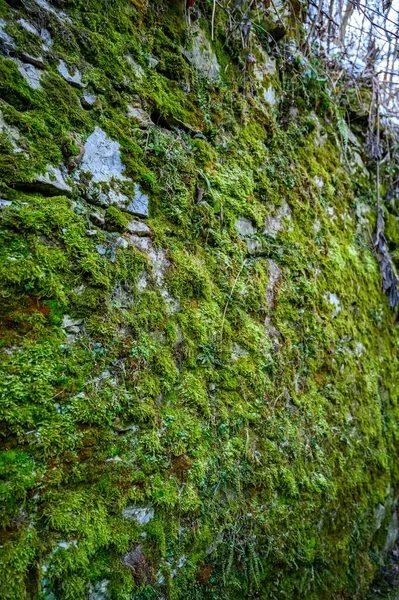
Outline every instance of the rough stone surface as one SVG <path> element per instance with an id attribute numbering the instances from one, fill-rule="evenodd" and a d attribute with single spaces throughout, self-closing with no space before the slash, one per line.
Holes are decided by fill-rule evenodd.
<path id="1" fill-rule="evenodd" d="M 96 584 L 97 585 L 90 584 L 88 590 L 87 600 L 110 600 L 110 595 L 108 591 L 109 580 L 104 579 Z"/>
<path id="2" fill-rule="evenodd" d="M 144 508 L 132 506 L 127 506 L 122 512 L 122 516 L 126 519 L 134 520 L 141 525 L 147 524 L 150 520 L 154 518 L 154 509 L 150 507 L 146 507 Z"/>
<path id="3" fill-rule="evenodd" d="M 44 61 L 42 56 L 34 56 L 26 52 L 22 52 L 20 56 L 23 62 L 25 62 L 33 65 L 39 68 L 43 69 L 44 67 Z"/>
<path id="4" fill-rule="evenodd" d="M 35 0 L 36 4 L 37 4 L 43 9 L 57 17 L 61 22 L 70 23 L 72 22 L 70 17 L 63 11 L 55 8 L 46 0 Z"/>
<path id="5" fill-rule="evenodd" d="M 43 74 L 43 71 L 32 64 L 26 63 L 19 59 L 14 59 L 17 65 L 18 69 L 20 73 L 26 80 L 30 86 L 34 89 L 41 89 L 42 87 L 40 81 Z"/>
<path id="6" fill-rule="evenodd" d="M 84 147 L 85 152 L 78 169 L 75 174 L 75 180 L 80 182 L 81 173 L 88 173 L 91 177 L 88 194 L 88 199 L 105 207 L 115 203 L 121 209 L 138 216 L 147 217 L 149 213 L 148 196 L 141 192 L 138 184 L 134 184 L 133 197 L 129 198 L 119 189 L 124 182 L 134 183 L 124 175 L 125 168 L 121 160 L 120 147 L 118 142 L 112 140 L 98 126 L 88 138 Z M 113 187 L 103 188 L 100 184 L 109 184 Z"/>
<path id="7" fill-rule="evenodd" d="M 256 254 L 262 251 L 262 245 L 260 241 L 253 237 L 257 232 L 257 230 L 249 220 L 244 217 L 239 217 L 236 222 L 236 228 L 240 237 L 241 237 L 246 241 L 247 249 L 249 254 Z"/>
<path id="8" fill-rule="evenodd" d="M 193 30 L 195 34 L 191 38 L 192 47 L 188 50 L 182 48 L 181 51 L 201 76 L 205 77 L 209 81 L 215 83 L 220 80 L 220 66 L 208 40 L 204 32 L 199 27 L 194 27 Z"/>
<path id="9" fill-rule="evenodd" d="M 128 223 L 127 228 L 128 232 L 134 234 L 135 234 L 141 237 L 145 236 L 149 236 L 151 234 L 151 230 L 147 224 L 140 221 L 134 220 L 133 220 Z"/>
<path id="10" fill-rule="evenodd" d="M 265 226 L 263 232 L 275 238 L 278 232 L 282 231 L 284 224 L 284 220 L 290 221 L 292 217 L 291 209 L 285 199 L 282 206 L 278 208 L 275 214 L 268 216 L 265 222 Z"/>
<path id="11" fill-rule="evenodd" d="M 7 57 L 10 52 L 15 48 L 15 44 L 13 39 L 10 34 L 9 34 L 3 29 L 8 25 L 4 20 L 0 18 L 0 48 Z"/>
<path id="12" fill-rule="evenodd" d="M 146 557 L 141 546 L 138 545 L 133 547 L 130 551 L 123 555 L 121 559 L 123 565 L 130 569 L 133 575 L 136 584 L 139 585 L 150 583 L 151 579 L 151 569 Z"/>
<path id="13" fill-rule="evenodd" d="M 71 185 L 67 184 L 60 169 L 51 165 L 47 165 L 47 172 L 43 175 L 36 176 L 33 181 L 25 186 L 49 195 L 72 195 L 72 190 Z"/>
<path id="14" fill-rule="evenodd" d="M 275 106 L 277 102 L 277 99 L 275 91 L 273 87 L 269 86 L 268 88 L 264 90 L 264 100 L 270 104 L 271 106 Z"/>
<path id="15" fill-rule="evenodd" d="M 384 546 L 384 553 L 388 553 L 392 550 L 399 535 L 399 521 L 398 517 L 397 508 L 395 507 L 392 514 L 388 529 L 388 531 Z"/>
<path id="16" fill-rule="evenodd" d="M 139 126 L 143 128 L 148 128 L 154 124 L 151 119 L 149 114 L 144 110 L 140 108 L 128 105 L 128 116 L 137 122 Z"/>
<path id="17" fill-rule="evenodd" d="M 7 123 L 4 118 L 1 109 L 0 111 L 0 133 L 6 136 L 8 141 L 11 145 L 14 152 L 22 152 L 22 150 L 19 146 L 20 142 L 20 136 L 19 132 L 17 128 Z"/>
<path id="18" fill-rule="evenodd" d="M 97 97 L 95 94 L 85 90 L 83 93 L 81 100 L 81 103 L 84 108 L 89 109 L 93 108 L 94 105 L 97 99 Z"/>
<path id="19" fill-rule="evenodd" d="M 330 304 L 334 307 L 333 310 L 333 315 L 332 313 L 333 318 L 337 317 L 341 310 L 341 305 L 338 296 L 334 293 L 329 292 L 326 296 L 326 298 Z"/>
<path id="20" fill-rule="evenodd" d="M 63 60 L 60 60 L 59 64 L 57 67 L 57 69 L 60 74 L 68 83 L 74 87 L 80 88 L 84 88 L 87 84 L 82 82 L 82 76 L 79 70 L 75 69 L 74 73 L 71 75 L 68 68 L 66 64 Z"/>

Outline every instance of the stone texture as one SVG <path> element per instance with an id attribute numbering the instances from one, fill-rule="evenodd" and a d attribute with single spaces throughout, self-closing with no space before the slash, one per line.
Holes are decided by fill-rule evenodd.
<path id="1" fill-rule="evenodd" d="M 51 195 L 66 195 L 68 196 L 72 194 L 72 190 L 71 185 L 67 184 L 60 169 L 51 165 L 47 165 L 47 172 L 43 175 L 39 175 L 34 178 L 32 182 L 28 184 L 24 184 L 24 187 L 28 187 L 36 191 L 40 191 L 44 194 Z"/>
<path id="2" fill-rule="evenodd" d="M 151 231 L 147 224 L 140 221 L 134 220 L 133 220 L 128 223 L 127 228 L 129 232 L 129 233 L 135 234 L 141 237 L 149 236 L 151 233 Z"/>
<path id="3" fill-rule="evenodd" d="M 337 317 L 340 311 L 341 311 L 341 307 L 340 302 L 338 296 L 334 293 L 330 292 L 325 296 L 328 301 L 334 308 L 333 307 L 333 312 L 332 314 L 333 318 Z"/>
<path id="4" fill-rule="evenodd" d="M 60 74 L 71 86 L 79 88 L 84 88 L 87 84 L 83 83 L 81 78 L 82 76 L 79 70 L 76 68 L 72 76 L 66 64 L 63 60 L 60 60 L 59 64 L 57 67 L 57 69 Z"/>
<path id="5" fill-rule="evenodd" d="M 128 111 L 127 115 L 135 121 L 142 128 L 148 128 L 154 124 L 151 119 L 149 114 L 141 108 L 128 105 Z"/>
<path id="6" fill-rule="evenodd" d="M 284 220 L 290 221 L 292 217 L 290 207 L 284 199 L 282 206 L 278 208 L 275 214 L 268 216 L 265 222 L 263 233 L 267 234 L 274 238 L 276 237 L 277 233 L 283 229 L 284 224 Z"/>
<path id="7" fill-rule="evenodd" d="M 206 78 L 210 83 L 216 83 L 220 81 L 220 66 L 209 42 L 205 34 L 198 26 L 194 26 L 192 29 L 193 34 L 190 39 L 192 46 L 189 50 L 181 48 L 183 54 L 194 67 L 201 76 Z"/>
<path id="8" fill-rule="evenodd" d="M 88 590 L 87 600 L 107 600 L 111 597 L 108 591 L 109 580 L 104 579 L 96 584 L 97 585 L 90 584 Z"/>
<path id="9" fill-rule="evenodd" d="M 55 8 L 46 0 L 35 0 L 36 4 L 37 4 L 43 9 L 57 17 L 61 22 L 70 23 L 72 23 L 71 18 L 63 11 Z"/>
<path id="10" fill-rule="evenodd" d="M 92 109 L 97 99 L 97 97 L 95 94 L 85 90 L 81 98 L 81 104 L 83 108 L 88 109 Z"/>
<path id="11" fill-rule="evenodd" d="M 150 520 L 154 518 L 154 509 L 150 507 L 143 508 L 134 506 L 128 506 L 122 511 L 122 515 L 125 519 L 134 520 L 139 524 L 143 525 L 147 524 Z"/>
<path id="12" fill-rule="evenodd" d="M 11 51 L 15 49 L 15 44 L 13 39 L 10 34 L 9 34 L 3 29 L 8 25 L 4 20 L 0 18 L 0 49 L 7 57 Z"/>
<path id="13" fill-rule="evenodd" d="M 141 546 L 137 545 L 132 547 L 132 549 L 121 557 L 121 561 L 124 566 L 130 569 L 133 575 L 136 585 L 141 585 L 150 583 L 152 581 L 151 568 Z"/>
<path id="14" fill-rule="evenodd" d="M 262 248 L 261 242 L 257 239 L 253 237 L 257 232 L 257 229 L 253 225 L 247 218 L 243 217 L 239 217 L 236 222 L 236 228 L 239 236 L 245 240 L 247 248 L 249 254 L 255 254 L 261 252 Z"/>
<path id="15" fill-rule="evenodd" d="M 34 56 L 26 52 L 22 52 L 20 55 L 21 59 L 23 62 L 31 64 L 39 68 L 43 69 L 44 67 L 44 61 L 42 56 Z"/>
<path id="16" fill-rule="evenodd" d="M 124 211 L 143 217 L 147 217 L 149 213 L 149 197 L 141 191 L 138 184 L 134 183 L 124 175 L 125 168 L 122 162 L 119 144 L 108 137 L 104 131 L 97 126 L 94 131 L 88 138 L 84 147 L 85 152 L 78 169 L 75 174 L 75 180 L 80 181 L 82 173 L 88 173 L 91 177 L 87 192 L 88 200 L 105 207 L 115 204 Z M 121 184 L 127 182 L 133 184 L 133 196 L 129 198 L 121 190 Z M 108 184 L 103 186 L 100 184 Z"/>
<path id="17" fill-rule="evenodd" d="M 25 78 L 29 85 L 34 89 L 41 89 L 42 87 L 40 81 L 43 74 L 43 71 L 32 64 L 26 63 L 19 59 L 13 59 L 16 63 L 19 71 L 21 75 Z"/>

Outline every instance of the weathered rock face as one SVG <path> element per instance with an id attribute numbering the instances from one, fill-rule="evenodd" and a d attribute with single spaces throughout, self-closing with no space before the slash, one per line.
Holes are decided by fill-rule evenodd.
<path id="1" fill-rule="evenodd" d="M 24 3 L 9 0 L 0 10 L 0 379 L 0 599 L 9 600 L 121 600 L 153 597 L 176 600 L 305 598 L 311 600 L 366 598 L 378 559 L 388 554 L 397 536 L 398 339 L 369 238 L 375 224 L 373 173 L 364 156 L 359 129 L 341 139 L 324 84 L 311 90 L 298 44 L 281 41 L 290 29 L 290 7 L 276 2 L 279 15 L 251 30 L 245 45 L 217 1 L 212 44 L 212 2 L 196 3 L 187 14 L 179 2 L 75 2 L 39 0 Z M 397 216 L 387 202 L 387 229 L 391 247 L 398 255 Z M 268 49 L 260 32 L 269 32 L 278 41 Z"/>
<path id="2" fill-rule="evenodd" d="M 140 191 L 139 186 L 124 175 L 125 169 L 121 159 L 120 145 L 109 137 L 97 126 L 94 131 L 88 138 L 84 147 L 84 155 L 79 167 L 75 174 L 75 181 L 81 181 L 85 176 L 88 182 L 87 189 L 87 194 L 91 201 L 102 206 L 116 205 L 123 210 L 144 217 L 148 217 L 148 196 Z M 125 182 L 131 183 L 133 187 L 131 195 L 127 196 L 121 191 Z"/>

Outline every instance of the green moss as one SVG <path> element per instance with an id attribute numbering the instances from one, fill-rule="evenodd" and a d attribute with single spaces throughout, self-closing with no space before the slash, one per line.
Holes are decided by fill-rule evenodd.
<path id="1" fill-rule="evenodd" d="M 243 74 L 238 41 L 223 38 L 224 17 L 218 10 L 215 47 L 225 84 L 212 87 L 196 74 L 179 49 L 191 43 L 182 12 L 166 3 L 149 4 L 92 0 L 88 3 L 64 2 L 76 26 L 45 17 L 54 42 L 40 90 L 32 90 L 10 59 L 0 59 L 2 114 L 7 124 L 18 129 L 23 152 L 16 152 L 9 135 L 1 134 L 2 195 L 13 203 L 1 209 L 0 280 L 0 411 L 4 423 L 0 457 L 1 539 L 0 595 L 7 599 L 85 599 L 90 586 L 106 580 L 111 598 L 206 598 L 363 598 L 376 569 L 369 556 L 383 548 L 389 518 L 375 531 L 375 507 L 392 502 L 398 483 L 397 333 L 381 289 L 377 262 L 356 222 L 356 204 L 375 201 L 367 179 L 347 173 L 335 135 L 335 124 L 322 121 L 328 107 L 325 83 L 303 73 L 299 64 L 282 75 L 283 104 L 271 114 L 257 96 L 238 92 Z M 61 165 L 79 153 L 75 138 L 85 140 L 97 125 L 120 144 L 127 175 L 151 194 L 151 235 L 142 239 L 143 252 L 116 244 L 131 218 L 113 205 L 104 210 L 105 227 L 96 227 L 92 207 L 74 186 L 73 199 L 29 193 L 29 182 L 49 164 Z M 55 70 L 59 58 L 79 67 L 98 101 L 90 111 L 80 107 L 81 91 L 68 85 Z M 14 22 L 7 30 L 33 53 L 39 42 L 14 23 L 24 11 L 1 5 L 2 18 Z M 121 556 L 139 544 L 148 562 L 148 580 L 122 565 Z M 142 130 L 127 117 L 127 105 L 139 101 L 161 123 Z M 247 217 L 257 229 L 258 250 L 251 254 L 236 228 L 237 217 Z M 130 506 L 154 508 L 154 518 L 142 525 L 122 514 Z M 288 204 L 289 210 L 274 233 L 264 231 L 266 222 Z M 392 251 L 398 246 L 393 212 L 385 215 Z M 317 146 L 317 125 L 312 111 L 316 110 L 327 139 Z M 295 123 L 288 115 L 293 103 L 301 109 Z M 139 72 L 125 56 L 130 55 L 141 68 Z M 325 181 L 320 190 L 314 178 Z"/>

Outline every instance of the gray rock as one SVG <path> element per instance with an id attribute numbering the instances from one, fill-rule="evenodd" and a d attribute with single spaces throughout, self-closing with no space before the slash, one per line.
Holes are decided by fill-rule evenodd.
<path id="1" fill-rule="evenodd" d="M 387 554 L 392 551 L 393 548 L 399 535 L 399 523 L 397 511 L 396 506 L 395 507 L 392 514 L 392 516 L 389 524 L 388 531 L 383 550 L 385 554 Z"/>
<path id="2" fill-rule="evenodd" d="M 285 199 L 282 206 L 278 208 L 275 214 L 268 217 L 265 222 L 265 226 L 263 232 L 269 235 L 274 238 L 276 237 L 277 233 L 281 231 L 284 223 L 284 219 L 291 220 L 291 210 Z"/>
<path id="3" fill-rule="evenodd" d="M 58 9 L 56 9 L 46 0 L 35 0 L 36 3 L 43 9 L 57 17 L 60 21 L 69 23 L 73 23 L 70 17 L 63 11 Z"/>
<path id="4" fill-rule="evenodd" d="M 90 91 L 85 90 L 83 93 L 81 100 L 81 104 L 83 108 L 90 109 L 93 107 L 98 97 L 94 94 L 89 92 Z"/>
<path id="5" fill-rule="evenodd" d="M 96 230 L 95 230 L 90 229 L 86 230 L 86 235 L 89 237 L 95 237 L 98 233 L 98 231 Z"/>
<path id="6" fill-rule="evenodd" d="M 26 80 L 32 89 L 41 89 L 41 85 L 40 80 L 43 74 L 43 71 L 39 69 L 35 66 L 31 64 L 24 63 L 21 59 L 12 59 L 16 62 L 19 72 Z"/>
<path id="7" fill-rule="evenodd" d="M 127 228 L 129 232 L 129 233 L 135 234 L 141 237 L 149 236 L 151 234 L 151 230 L 147 224 L 140 221 L 134 220 L 133 220 L 128 223 Z"/>
<path id="8" fill-rule="evenodd" d="M 375 531 L 377 531 L 381 526 L 384 520 L 386 513 L 386 508 L 384 504 L 379 503 L 376 508 L 374 512 L 375 524 Z"/>
<path id="9" fill-rule="evenodd" d="M 144 128 L 148 128 L 154 124 L 151 119 L 149 114 L 147 112 L 140 108 L 129 105 L 128 107 L 128 111 L 127 115 L 136 121 L 140 127 Z"/>
<path id="10" fill-rule="evenodd" d="M 244 217 L 239 217 L 236 222 L 236 228 L 240 237 L 245 237 L 249 235 L 255 234 L 257 231 L 256 227 L 254 226 L 250 220 Z"/>
<path id="11" fill-rule="evenodd" d="M 53 43 L 53 41 L 50 33 L 46 28 L 42 28 L 40 32 L 40 36 L 42 40 L 42 48 L 47 51 L 52 47 Z"/>
<path id="12" fill-rule="evenodd" d="M 137 287 L 140 292 L 142 292 L 147 288 L 148 284 L 148 280 L 146 271 L 142 270 L 139 275 L 139 278 L 137 283 Z"/>
<path id="13" fill-rule="evenodd" d="M 32 34 L 32 35 L 39 36 L 39 32 L 37 28 L 34 25 L 23 18 L 21 18 L 16 22 L 19 24 L 28 32 Z"/>
<path id="14" fill-rule="evenodd" d="M 165 250 L 154 248 L 152 241 L 149 237 L 140 237 L 137 235 L 130 235 L 129 240 L 138 250 L 147 255 L 152 265 L 154 274 L 154 279 L 158 285 L 162 285 L 166 271 L 170 264 L 167 258 L 167 254 Z"/>
<path id="15" fill-rule="evenodd" d="M 269 260 L 269 278 L 266 290 L 265 298 L 266 302 L 269 307 L 273 307 L 274 306 L 277 287 L 281 279 L 282 275 L 281 269 L 277 263 L 273 260 Z"/>
<path id="16" fill-rule="evenodd" d="M 153 69 L 159 64 L 159 60 L 154 57 L 155 56 L 149 55 L 147 58 L 149 67 Z"/>
<path id="17" fill-rule="evenodd" d="M 129 243 L 126 239 L 121 236 L 119 236 L 116 240 L 115 244 L 116 246 L 121 248 L 126 249 L 129 247 Z"/>
<path id="18" fill-rule="evenodd" d="M 268 88 L 264 90 L 263 96 L 265 101 L 269 103 L 271 106 L 275 106 L 277 102 L 277 99 L 275 91 L 273 87 L 269 86 Z"/>
<path id="19" fill-rule="evenodd" d="M 134 184 L 133 198 L 128 198 L 120 189 L 120 185 L 126 182 L 134 183 L 124 175 L 125 168 L 122 162 L 119 144 L 108 137 L 104 131 L 97 126 L 86 142 L 84 155 L 79 167 L 75 174 L 75 180 L 79 181 L 82 174 L 87 172 L 91 177 L 88 193 L 89 199 L 93 202 L 105 207 L 115 203 L 121 210 L 144 217 L 148 217 L 148 196 L 141 192 L 138 184 Z M 104 188 L 101 184 L 107 184 Z"/>
<path id="20" fill-rule="evenodd" d="M 0 47 L 3 51 L 6 56 L 8 56 L 10 51 L 14 50 L 15 48 L 15 44 L 13 39 L 10 34 L 7 33 L 4 29 L 7 25 L 7 24 L 4 20 L 0 18 Z"/>
<path id="21" fill-rule="evenodd" d="M 134 196 L 126 210 L 131 213 L 143 217 L 149 217 L 149 200 L 148 196 L 141 191 L 138 184 L 136 182 L 134 185 Z"/>
<path id="22" fill-rule="evenodd" d="M 244 349 L 239 346 L 239 345 L 236 344 L 232 346 L 231 350 L 231 354 L 232 360 L 236 361 L 240 358 L 244 358 L 248 357 L 249 353 Z"/>
<path id="23" fill-rule="evenodd" d="M 8 124 L 5 120 L 3 116 L 1 109 L 0 112 L 0 133 L 5 134 L 8 140 L 11 145 L 14 152 L 22 152 L 22 150 L 19 146 L 20 142 L 20 135 L 18 129 L 13 126 Z"/>
<path id="24" fill-rule="evenodd" d="M 90 220 L 96 224 L 101 227 L 105 225 L 105 218 L 103 214 L 98 211 L 95 211 L 90 214 Z"/>
<path id="25" fill-rule="evenodd" d="M 79 88 L 84 88 L 87 84 L 83 83 L 81 77 L 82 77 L 80 71 L 76 68 L 73 75 L 71 75 L 68 68 L 66 63 L 61 59 L 57 69 L 60 74 L 71 86 Z"/>
<path id="26" fill-rule="evenodd" d="M 60 169 L 51 165 L 47 165 L 47 172 L 43 175 L 39 175 L 29 184 L 24 185 L 24 187 L 30 187 L 30 188 L 41 192 L 48 195 L 66 195 L 68 196 L 72 194 L 72 189 L 70 185 L 66 183 Z"/>
<path id="27" fill-rule="evenodd" d="M 138 524 L 143 525 L 147 524 L 150 520 L 154 518 L 154 509 L 150 507 L 143 508 L 134 506 L 127 506 L 122 512 L 123 518 L 131 520 L 135 520 Z"/>
<path id="28" fill-rule="evenodd" d="M 84 147 L 85 153 L 75 176 L 78 180 L 81 173 L 86 172 L 90 173 L 92 177 L 91 179 L 92 183 L 98 183 L 109 182 L 113 179 L 120 181 L 129 181 L 123 174 L 125 168 L 121 160 L 120 149 L 118 142 L 112 140 L 107 136 L 105 132 L 98 127 L 96 127 L 92 134 L 88 137 Z"/>
<path id="29" fill-rule="evenodd" d="M 3 199 L 0 198 L 0 209 L 2 209 L 8 207 L 12 205 L 12 202 L 7 200 Z"/>
<path id="30" fill-rule="evenodd" d="M 141 82 L 144 77 L 145 73 L 143 69 L 130 55 L 126 55 L 126 59 L 132 68 L 136 77 Z"/>
<path id="31" fill-rule="evenodd" d="M 109 600 L 110 596 L 108 590 L 109 580 L 105 579 L 99 582 L 94 586 L 91 583 L 88 588 L 88 592 L 86 600 Z"/>
<path id="32" fill-rule="evenodd" d="M 341 310 L 341 307 L 340 302 L 338 296 L 334 293 L 329 292 L 329 293 L 325 295 L 325 297 L 330 304 L 334 307 L 333 310 L 332 317 L 335 318 L 337 317 Z"/>
<path id="33" fill-rule="evenodd" d="M 33 56 L 26 52 L 22 52 L 20 56 L 20 57 L 23 62 L 31 64 L 39 68 L 43 69 L 44 67 L 44 62 L 43 57 L 39 56 Z"/>
<path id="34" fill-rule="evenodd" d="M 314 182 L 317 187 L 317 188 L 321 190 L 324 186 L 324 182 L 323 178 L 319 176 L 315 176 L 314 178 Z"/>
<path id="35" fill-rule="evenodd" d="M 69 316 L 71 315 L 65 314 L 63 317 L 63 321 L 62 325 L 64 330 L 67 334 L 76 335 L 80 333 L 80 327 L 83 323 L 83 319 L 74 319 Z"/>
<path id="36" fill-rule="evenodd" d="M 249 254 L 255 254 L 261 252 L 262 248 L 261 242 L 257 239 L 253 237 L 257 232 L 257 230 L 249 220 L 244 217 L 239 217 L 236 222 L 236 228 L 240 237 L 244 239 L 246 243 Z"/>
<path id="37" fill-rule="evenodd" d="M 191 36 L 192 48 L 188 50 L 181 48 L 183 54 L 194 67 L 200 75 L 212 83 L 216 83 L 220 81 L 220 66 L 209 42 L 204 32 L 197 26 L 192 28 L 195 35 Z"/>

